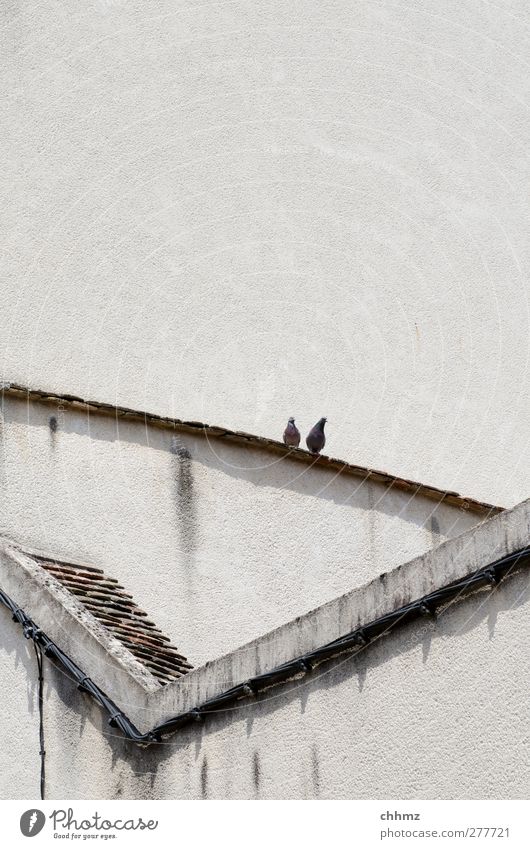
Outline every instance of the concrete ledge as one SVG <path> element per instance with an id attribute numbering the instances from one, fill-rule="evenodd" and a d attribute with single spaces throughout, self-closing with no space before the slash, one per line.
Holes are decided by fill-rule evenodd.
<path id="1" fill-rule="evenodd" d="M 190 672 L 185 678 L 166 687 L 149 697 L 152 724 L 195 708 L 199 704 L 248 679 L 266 672 L 304 653 L 324 645 L 383 615 L 462 578 L 490 563 L 527 546 L 530 539 L 530 499 L 422 555 L 384 574 L 365 585 L 339 597 L 239 648 Z"/>
<path id="2" fill-rule="evenodd" d="M 35 563 L 31 555 L 10 540 L 0 539 L 0 586 L 38 625 L 117 704 L 126 706 L 134 722 L 136 707 L 140 712 L 139 717 L 143 721 L 148 697 L 162 687 L 155 677 L 105 629 L 85 607 L 52 576 Z"/>
<path id="3" fill-rule="evenodd" d="M 35 621 L 94 681 L 129 717 L 143 733 L 174 716 L 184 713 L 232 687 L 332 641 L 379 617 L 463 578 L 493 562 L 527 547 L 530 537 L 530 499 L 428 552 L 278 628 L 228 654 L 192 671 L 178 681 L 163 687 L 118 645 L 104 631 L 87 612 L 78 610 L 76 601 L 58 582 L 48 576 L 13 542 L 4 540 L 2 544 L 0 585 Z"/>

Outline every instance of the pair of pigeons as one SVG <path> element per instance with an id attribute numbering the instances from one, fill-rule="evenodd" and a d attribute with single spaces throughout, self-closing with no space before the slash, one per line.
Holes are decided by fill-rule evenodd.
<path id="1" fill-rule="evenodd" d="M 326 438 L 325 439 L 324 427 L 327 420 L 324 416 L 317 422 L 307 435 L 306 440 L 307 447 L 312 454 L 319 454 L 325 446 Z M 286 446 L 298 448 L 300 441 L 300 433 L 295 424 L 295 420 L 292 416 L 289 420 L 283 435 L 283 440 Z"/>

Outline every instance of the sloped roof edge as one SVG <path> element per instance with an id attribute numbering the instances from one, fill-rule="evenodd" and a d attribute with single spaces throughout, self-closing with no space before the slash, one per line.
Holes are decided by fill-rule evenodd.
<path id="1" fill-rule="evenodd" d="M 155 715 L 172 716 L 192 710 L 199 704 L 213 698 L 225 690 L 269 671 L 296 658 L 352 633 L 366 624 L 415 602 L 434 592 L 467 578 L 490 564 L 527 549 L 530 544 L 530 498 L 511 509 L 506 510 L 419 556 L 271 631 L 227 654 L 191 671 L 183 680 L 170 685 L 149 699 Z"/>
<path id="2" fill-rule="evenodd" d="M 491 516 L 501 512 L 504 508 L 474 499 L 463 496 L 456 492 L 435 487 L 395 476 L 382 471 L 352 464 L 342 460 L 324 455 L 315 456 L 303 449 L 288 449 L 282 442 L 265 437 L 199 422 L 182 420 L 112 404 L 91 400 L 68 394 L 60 394 L 50 391 L 26 387 L 20 384 L 5 381 L 0 387 L 0 391 L 5 395 L 56 404 L 75 409 L 132 420 L 142 421 L 152 426 L 204 435 L 209 438 L 227 440 L 282 455 L 314 467 L 333 470 L 341 474 L 347 474 L 378 482 L 389 487 L 426 497 L 439 503 L 444 502 L 466 511 L 475 512 L 482 515 Z"/>
<path id="3" fill-rule="evenodd" d="M 374 633 L 383 634 L 402 622 L 418 616 L 475 589 L 487 586 L 494 587 L 501 578 L 530 563 L 530 499 L 358 588 L 272 631 L 230 653 L 190 672 L 179 681 L 147 691 L 122 666 L 118 682 L 114 675 L 116 664 L 112 665 L 110 678 L 104 654 L 94 659 L 90 648 L 66 632 L 61 648 L 85 670 L 89 662 L 91 677 L 100 689 L 98 701 L 104 705 L 108 694 L 115 704 L 128 705 L 128 716 L 117 711 L 116 715 L 125 728 L 133 728 L 133 740 L 148 742 L 195 719 L 203 719 L 211 710 L 215 713 L 245 696 L 303 673 L 305 664 L 309 672 L 314 663 L 359 647 L 358 642 L 376 626 Z M 0 575 L 0 590 L 10 592 L 10 572 Z M 41 604 L 39 625 L 48 631 L 48 622 Z M 19 580 L 20 592 L 28 594 L 28 586 Z M 22 599 L 14 595 L 17 603 L 23 607 Z M 131 687 L 123 689 L 128 676 Z M 137 728 L 148 728 L 152 731 L 138 732 Z M 35 604 L 29 591 L 29 602 Z M 56 625 L 52 614 L 51 625 Z"/>
<path id="4" fill-rule="evenodd" d="M 35 619 L 51 639 L 61 646 L 66 653 L 80 662 L 87 675 L 103 681 L 112 681 L 112 696 L 122 703 L 132 698 L 140 705 L 145 705 L 147 696 L 163 686 L 151 672 L 106 628 L 91 613 L 75 596 L 54 577 L 41 568 L 36 559 L 43 553 L 23 547 L 11 539 L 2 537 L 0 541 L 0 588 L 15 600 L 27 614 Z"/>

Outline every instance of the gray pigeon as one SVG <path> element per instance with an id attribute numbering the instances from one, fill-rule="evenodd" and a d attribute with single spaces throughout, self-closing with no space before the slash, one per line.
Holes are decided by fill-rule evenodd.
<path id="1" fill-rule="evenodd" d="M 283 435 L 283 440 L 285 444 L 290 447 L 298 447 L 300 442 L 300 433 L 295 424 L 295 420 L 292 416 L 289 419 Z"/>
<path id="2" fill-rule="evenodd" d="M 306 438 L 306 443 L 310 452 L 314 454 L 320 454 L 325 445 L 326 440 L 324 432 L 324 427 L 327 420 L 324 416 L 318 421 L 310 431 Z"/>

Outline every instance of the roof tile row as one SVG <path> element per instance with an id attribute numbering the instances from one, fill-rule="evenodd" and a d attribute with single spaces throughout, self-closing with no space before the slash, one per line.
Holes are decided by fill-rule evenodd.
<path id="1" fill-rule="evenodd" d="M 35 559 L 40 566 L 58 580 L 126 649 L 130 651 L 141 664 L 146 667 L 161 684 L 166 684 L 179 678 L 193 668 L 187 660 L 151 620 L 147 617 L 147 613 L 137 607 L 131 594 L 125 591 L 116 579 L 109 577 L 100 569 L 39 557 Z"/>

